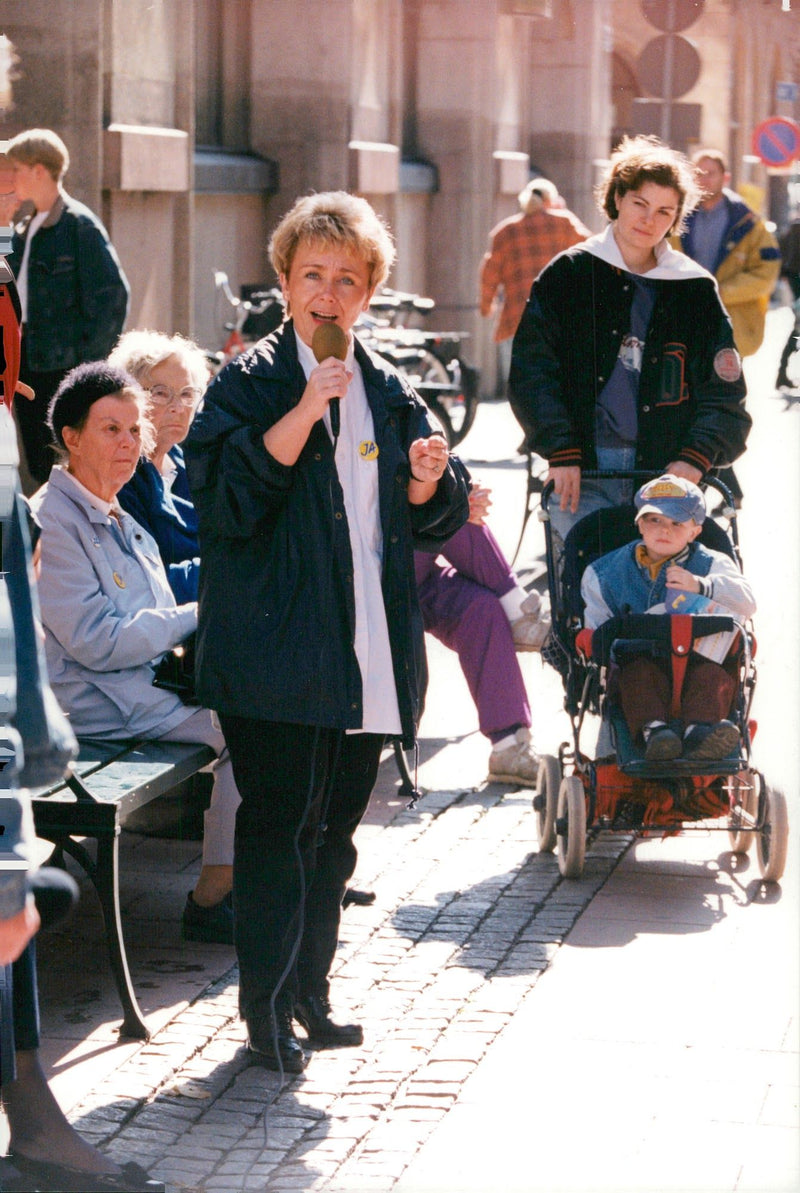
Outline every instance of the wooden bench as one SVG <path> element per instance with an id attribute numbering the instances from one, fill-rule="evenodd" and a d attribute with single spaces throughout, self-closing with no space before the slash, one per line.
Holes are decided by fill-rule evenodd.
<path id="1" fill-rule="evenodd" d="M 148 1040 L 149 1032 L 136 999 L 127 962 L 119 903 L 119 863 L 118 840 L 121 829 L 132 813 L 177 786 L 214 760 L 214 752 L 206 745 L 154 741 L 134 742 L 93 741 L 82 739 L 78 758 L 63 781 L 48 788 L 34 789 L 31 794 L 36 834 L 73 858 L 92 881 L 100 900 L 112 971 L 123 1009 L 122 1036 Z M 94 854 L 87 846 L 86 840 L 95 842 Z"/>

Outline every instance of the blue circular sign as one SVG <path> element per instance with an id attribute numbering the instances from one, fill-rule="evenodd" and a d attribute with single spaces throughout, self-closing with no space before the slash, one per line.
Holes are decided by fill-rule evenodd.
<path id="1" fill-rule="evenodd" d="M 779 167 L 787 165 L 800 156 L 800 127 L 792 121 L 782 117 L 771 117 L 757 126 L 753 134 L 753 150 L 765 166 Z"/>

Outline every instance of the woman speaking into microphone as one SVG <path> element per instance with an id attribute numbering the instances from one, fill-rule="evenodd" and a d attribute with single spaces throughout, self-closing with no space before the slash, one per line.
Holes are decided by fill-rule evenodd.
<path id="1" fill-rule="evenodd" d="M 329 1047 L 361 1044 L 361 1026 L 335 1020 L 329 995 L 329 974 L 337 944 L 342 896 L 357 862 L 353 836 L 368 803 L 387 735 L 412 743 L 422 707 L 426 678 L 422 621 L 417 601 L 413 560 L 415 546 L 435 551 L 468 517 L 468 475 L 449 453 L 438 423 L 404 377 L 361 345 L 351 330 L 395 259 L 391 235 L 369 203 L 344 191 L 302 196 L 279 224 L 270 240 L 270 256 L 282 288 L 288 318 L 279 329 L 228 364 L 211 384 L 184 446 L 190 483 L 198 513 L 202 563 L 197 656 L 199 697 L 220 715 L 242 801 L 237 816 L 234 869 L 235 940 L 240 968 L 240 1012 L 247 1025 L 251 1060 L 270 1068 L 299 1072 L 308 1060 L 293 1025 L 299 1022 L 312 1045 Z"/>

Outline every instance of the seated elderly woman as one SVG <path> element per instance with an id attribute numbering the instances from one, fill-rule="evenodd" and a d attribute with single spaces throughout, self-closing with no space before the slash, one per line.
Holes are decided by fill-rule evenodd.
<path id="1" fill-rule="evenodd" d="M 65 377 L 52 401 L 48 419 L 63 463 L 54 468 L 47 484 L 30 500 L 41 533 L 40 605 L 46 638 L 46 657 L 52 687 L 77 736 L 111 739 L 152 739 L 208 743 L 217 754 L 210 806 L 205 815 L 202 869 L 194 891 L 189 894 L 183 920 L 184 938 L 229 943 L 233 933 L 231 900 L 234 823 L 239 798 L 223 736 L 206 709 L 186 706 L 175 693 L 153 686 L 156 665 L 163 655 L 185 640 L 197 628 L 197 603 L 176 604 L 154 539 L 118 505 L 118 492 L 132 477 L 142 451 L 149 449 L 152 433 L 145 412 L 147 397 L 133 378 L 122 369 L 99 361 L 77 367 Z"/>
<path id="2" fill-rule="evenodd" d="M 179 335 L 168 336 L 157 331 L 138 329 L 123 333 L 108 361 L 121 367 L 136 379 L 148 395 L 147 415 L 155 433 L 155 442 L 148 454 L 142 457 L 131 480 L 119 491 L 119 504 L 155 539 L 177 602 L 197 599 L 199 566 L 197 532 L 197 517 L 190 495 L 181 444 L 187 434 L 196 406 L 206 387 L 209 375 L 205 354 L 195 343 Z"/>

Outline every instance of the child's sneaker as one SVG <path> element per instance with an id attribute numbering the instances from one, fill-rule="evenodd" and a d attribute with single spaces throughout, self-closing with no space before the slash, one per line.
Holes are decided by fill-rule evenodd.
<path id="1" fill-rule="evenodd" d="M 688 726 L 684 734 L 683 743 L 683 757 L 690 760 L 703 761 L 712 761 L 721 759 L 732 753 L 739 745 L 740 736 L 737 727 L 728 720 L 723 720 L 715 724 L 699 723 Z"/>
<path id="2" fill-rule="evenodd" d="M 529 651 L 540 651 L 550 631 L 551 621 L 549 610 L 543 607 L 539 592 L 532 590 L 521 604 L 521 616 L 511 622 L 511 627 L 515 650 L 522 652 Z"/>
<path id="3" fill-rule="evenodd" d="M 514 735 L 514 742 L 500 749 L 496 747 L 491 751 L 489 762 L 489 781 L 513 783 L 523 786 L 536 787 L 540 760 L 532 745 L 530 730 L 521 726 Z"/>
<path id="4" fill-rule="evenodd" d="M 663 722 L 654 721 L 645 725 L 642 730 L 645 746 L 644 757 L 646 761 L 665 761 L 675 759 L 681 755 L 683 747 L 680 737 Z"/>

